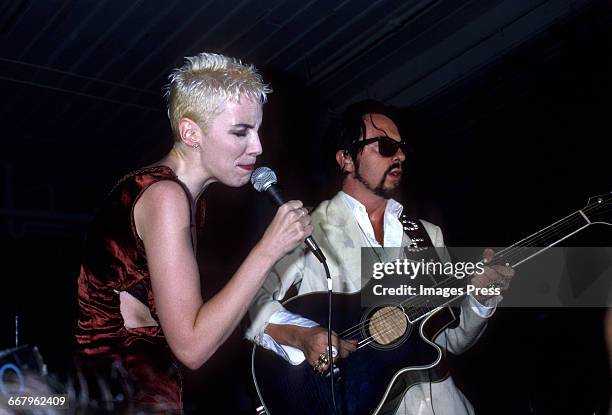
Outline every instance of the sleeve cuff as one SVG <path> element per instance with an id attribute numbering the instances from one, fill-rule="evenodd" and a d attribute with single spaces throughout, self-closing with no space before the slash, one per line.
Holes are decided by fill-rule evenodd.
<path id="1" fill-rule="evenodd" d="M 292 313 L 284 309 L 280 309 L 270 316 L 268 323 L 277 324 L 289 324 L 307 328 L 317 326 L 319 324 L 315 322 L 297 314 Z"/>
<path id="2" fill-rule="evenodd" d="M 260 338 L 259 344 L 263 347 L 274 352 L 288 362 L 293 365 L 299 365 L 305 360 L 305 356 L 303 352 L 299 349 L 291 346 L 278 344 L 272 337 L 265 333 L 263 333 Z"/>
<path id="3" fill-rule="evenodd" d="M 497 296 L 489 298 L 482 304 L 475 298 L 471 295 L 467 295 L 470 307 L 475 314 L 482 318 L 487 318 L 491 317 L 494 313 L 496 309 L 497 305 L 503 298 L 502 296 Z"/>
<path id="4" fill-rule="evenodd" d="M 264 332 L 260 337 L 258 343 L 263 347 L 272 351 L 293 365 L 298 365 L 305 361 L 305 354 L 299 349 L 291 346 L 278 344 L 273 338 Z M 284 309 L 280 309 L 271 316 L 268 323 L 277 324 L 289 324 L 304 327 L 311 327 L 318 326 L 317 323 L 301 316 L 290 312 Z"/>

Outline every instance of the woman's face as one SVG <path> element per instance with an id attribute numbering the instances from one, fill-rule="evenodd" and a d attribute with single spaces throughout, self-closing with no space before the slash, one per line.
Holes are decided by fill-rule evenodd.
<path id="1" fill-rule="evenodd" d="M 248 182 L 257 157 L 262 153 L 262 149 L 258 133 L 262 118 L 262 103 L 244 97 L 238 102 L 226 102 L 223 111 L 212 120 L 207 132 L 203 135 L 201 156 L 204 169 L 211 175 L 211 179 L 235 187 L 242 186 Z"/>

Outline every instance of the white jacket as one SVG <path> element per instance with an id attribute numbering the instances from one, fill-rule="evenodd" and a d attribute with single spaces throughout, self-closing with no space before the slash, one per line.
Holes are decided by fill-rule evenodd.
<path id="1" fill-rule="evenodd" d="M 368 246 L 368 242 L 352 213 L 339 193 L 330 200 L 322 202 L 312 214 L 314 228 L 313 236 L 326 256 L 335 292 L 355 292 L 361 290 L 361 248 Z M 290 288 L 295 284 L 298 288 L 298 293 L 303 294 L 315 291 L 327 291 L 327 285 L 323 268 L 317 259 L 301 245 L 278 262 L 255 297 L 249 311 L 252 322 L 246 333 L 247 338 L 261 345 L 265 328 L 271 316 L 283 308 L 281 302 Z M 457 388 L 450 377 L 443 381 L 431 384 L 423 383 L 410 387 L 396 414 L 418 415 L 433 414 L 431 397 L 436 415 L 449 415 L 474 414 L 473 408 L 467 399 Z M 455 328 L 447 329 L 435 338 L 435 342 L 453 354 L 461 354 L 476 342 L 486 327 L 486 319 L 478 315 L 470 304 L 477 301 L 466 299 L 462 302 L 460 324 Z M 423 224 L 435 247 L 444 247 L 442 230 L 437 226 L 422 220 Z M 405 234 L 402 241 L 402 246 L 407 246 L 411 242 Z"/>

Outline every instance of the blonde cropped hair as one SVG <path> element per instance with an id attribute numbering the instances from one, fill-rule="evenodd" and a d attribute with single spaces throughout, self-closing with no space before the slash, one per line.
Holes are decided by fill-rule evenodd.
<path id="1" fill-rule="evenodd" d="M 222 112 L 225 102 L 237 102 L 243 97 L 265 103 L 267 99 L 267 94 L 273 91 L 264 81 L 253 65 L 245 65 L 238 59 L 212 53 L 201 53 L 195 56 L 185 57 L 186 62 L 182 66 L 173 70 L 169 76 L 169 83 L 166 88 L 165 93 L 168 115 L 175 141 L 180 141 L 180 135 L 178 125 L 181 118 L 186 117 L 194 121 L 206 132 L 214 116 Z"/>

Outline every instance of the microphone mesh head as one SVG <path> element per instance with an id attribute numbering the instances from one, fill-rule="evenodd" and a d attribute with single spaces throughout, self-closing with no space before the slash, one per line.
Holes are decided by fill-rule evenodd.
<path id="1" fill-rule="evenodd" d="M 265 191 L 272 185 L 277 183 L 277 178 L 273 170 L 267 167 L 259 167 L 252 173 L 251 178 L 251 182 L 255 189 L 259 192 Z"/>

